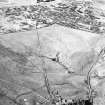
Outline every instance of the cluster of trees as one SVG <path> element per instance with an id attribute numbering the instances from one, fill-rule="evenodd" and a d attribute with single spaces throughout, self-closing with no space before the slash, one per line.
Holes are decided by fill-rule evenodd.
<path id="1" fill-rule="evenodd" d="M 42 2 L 47 2 L 56 1 L 54 0 L 37 0 L 37 3 Z"/>

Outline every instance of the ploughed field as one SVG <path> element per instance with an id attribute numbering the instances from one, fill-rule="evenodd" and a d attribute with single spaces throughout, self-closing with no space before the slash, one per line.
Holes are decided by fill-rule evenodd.
<path id="1" fill-rule="evenodd" d="M 31 30 L 34 30 L 36 27 L 37 24 L 37 28 L 47 27 L 52 25 L 54 24 L 58 24 L 62 26 L 68 27 L 76 29 L 88 31 L 94 33 L 99 33 L 101 34 L 105 32 L 105 14 L 104 10 L 99 9 L 95 7 L 94 3 L 88 1 L 83 3 L 82 1 L 75 1 L 67 4 L 63 3 L 53 4 L 54 3 L 49 4 L 45 3 L 46 4 L 40 3 L 34 5 L 13 6 L 5 6 L 0 8 L 0 32 L 1 34 L 5 33 L 4 34 L 16 32 Z"/>

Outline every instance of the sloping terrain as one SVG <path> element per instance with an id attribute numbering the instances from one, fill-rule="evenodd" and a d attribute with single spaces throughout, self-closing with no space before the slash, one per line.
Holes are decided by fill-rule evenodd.
<path id="1" fill-rule="evenodd" d="M 47 18 L 43 16 L 48 16 L 50 15 L 41 14 L 40 18 L 35 20 L 33 19 L 31 22 L 31 18 L 26 22 L 27 17 L 20 22 L 19 20 L 19 25 L 25 24 L 20 27 L 20 32 L 18 29 L 14 31 L 10 28 L 15 26 L 13 26 L 6 28 L 2 25 L 4 29 L 3 31 L 1 27 L 0 44 L 0 105 L 3 105 L 5 99 L 6 101 L 5 105 L 45 105 L 70 105 L 74 103 L 78 105 L 78 103 L 83 104 L 88 104 L 87 100 L 92 100 L 95 105 L 105 105 L 103 100 L 105 97 L 104 87 L 105 85 L 104 79 L 105 75 L 104 66 L 105 60 L 104 56 L 105 50 L 105 42 L 104 31 L 102 32 L 90 31 L 82 29 L 78 29 L 74 27 L 70 27 L 75 24 L 68 26 L 65 25 L 66 23 L 65 19 L 69 20 L 70 19 L 66 18 L 60 20 L 63 16 L 60 19 L 57 13 L 56 15 L 58 20 L 54 24 L 52 21 L 43 25 L 40 23 Z M 5 17 L 9 17 L 9 19 L 13 18 L 16 23 L 16 19 L 12 13 L 14 13 L 20 16 L 19 14 L 10 10 L 6 9 L 8 11 Z M 23 28 L 30 19 L 32 26 L 24 29 Z M 24 5 L 21 11 L 23 12 L 25 8 Z M 12 20 L 7 22 L 8 24 L 14 21 Z M 55 22 L 55 17 L 51 19 Z M 70 20 L 69 24 L 72 23 L 73 20 Z M 95 100 L 100 100 L 100 103 L 99 103 Z M 44 13 L 47 8 L 44 8 Z M 33 12 L 29 9 L 32 15 Z M 60 9 L 60 7 L 54 9 Z M 100 27 L 103 27 L 101 23 Z M 9 25 L 4 22 L 7 26 Z M 40 21 L 38 20 L 42 19 L 42 20 Z M 87 24 L 89 23 L 85 23 L 85 25 Z M 52 16 L 53 17 L 54 13 Z M 42 26 L 40 27 L 37 26 Z"/>

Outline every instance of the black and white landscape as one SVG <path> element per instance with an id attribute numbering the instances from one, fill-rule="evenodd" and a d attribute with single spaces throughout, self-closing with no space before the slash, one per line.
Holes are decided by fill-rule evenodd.
<path id="1" fill-rule="evenodd" d="M 0 105 L 105 105 L 105 10 L 104 5 L 105 5 L 103 0 L 67 0 L 51 1 L 43 0 L 31 2 L 31 4 L 25 3 L 30 1 L 23 0 L 22 2 L 18 1 L 10 3 L 7 5 L 4 4 L 0 5 Z"/>

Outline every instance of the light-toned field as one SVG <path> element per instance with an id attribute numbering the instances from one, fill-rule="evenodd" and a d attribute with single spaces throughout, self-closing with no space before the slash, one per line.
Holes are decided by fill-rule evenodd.
<path id="1" fill-rule="evenodd" d="M 80 62 L 83 63 L 87 60 L 87 58 L 83 57 L 86 52 L 90 52 L 97 42 L 99 40 L 100 36 L 96 34 L 93 34 L 86 32 L 63 27 L 58 25 L 53 25 L 53 26 L 45 28 L 39 30 L 9 34 L 0 36 L 0 43 L 4 46 L 4 50 L 1 46 L 2 50 L 2 52 L 0 51 L 1 60 L 0 73 L 0 86 L 1 86 L 7 90 L 5 91 L 9 91 L 9 95 L 11 96 L 11 93 L 14 97 L 18 94 L 32 90 L 37 90 L 38 94 L 42 95 L 42 96 L 46 94 L 47 96 L 47 93 L 45 89 L 42 72 L 43 67 L 42 64 L 42 58 L 38 57 L 39 53 L 44 56 L 43 58 L 45 62 L 45 67 L 48 73 L 48 78 L 51 84 L 51 87 L 57 89 L 64 96 L 78 96 L 86 94 L 87 89 L 85 84 L 84 81 L 86 79 L 86 75 L 84 71 L 82 72 L 78 71 L 79 66 Z M 75 74 L 68 74 L 66 69 L 64 67 L 65 65 L 68 69 L 69 71 L 73 69 L 70 68 L 71 64 L 71 60 L 73 61 L 75 66 L 77 66 L 77 67 L 73 72 L 77 73 Z M 23 54 L 26 58 L 27 59 L 26 63 L 23 59 L 24 62 L 23 65 L 18 63 L 22 60 L 17 58 L 21 55 L 15 55 L 15 53 Z M 52 61 L 50 58 L 54 58 L 59 51 L 60 56 L 59 60 L 64 66 L 63 66 L 57 62 Z M 77 54 L 76 57 L 72 57 L 72 59 L 69 58 L 74 54 L 79 52 L 81 52 L 80 54 L 84 53 L 81 56 Z M 37 31 L 38 31 L 39 39 L 38 41 Z M 2 59 L 4 55 L 5 59 Z M 84 62 L 81 61 L 84 60 Z M 32 61 L 33 65 L 31 63 Z M 39 72 L 41 73 L 36 73 Z"/>
<path id="2" fill-rule="evenodd" d="M 105 45 L 105 36 L 101 34 L 96 34 L 79 30 L 73 29 L 58 25 L 54 24 L 54 25 L 48 27 L 30 31 L 23 32 L 19 32 L 1 35 L 0 36 L 0 93 L 5 93 L 8 97 L 15 98 L 18 96 L 21 96 L 17 98 L 25 98 L 33 96 L 38 97 L 38 99 L 45 100 L 44 97 L 48 97 L 48 93 L 46 89 L 43 73 L 43 69 L 46 69 L 47 74 L 50 85 L 52 90 L 58 90 L 58 91 L 63 97 L 78 98 L 86 98 L 88 90 L 88 87 L 85 81 L 87 78 L 87 74 L 89 71 L 90 66 L 92 65 L 97 56 L 97 55 L 100 51 Z M 97 96 L 100 97 L 104 97 L 105 94 L 104 89 L 104 73 L 105 75 L 104 68 L 104 62 L 99 63 L 98 61 L 98 64 L 93 68 L 94 72 L 93 73 L 100 76 L 99 78 L 94 78 L 94 75 L 92 78 L 90 82 L 93 89 L 97 90 Z M 27 95 L 24 93 L 28 93 Z M 1 104 L 4 102 L 0 102 Z"/>

